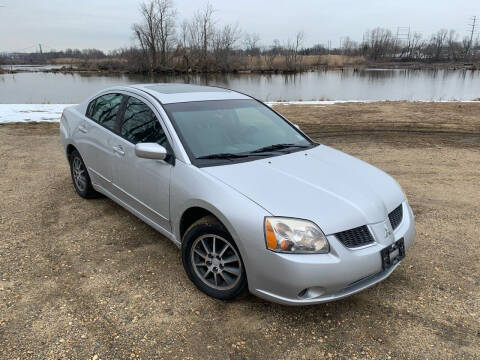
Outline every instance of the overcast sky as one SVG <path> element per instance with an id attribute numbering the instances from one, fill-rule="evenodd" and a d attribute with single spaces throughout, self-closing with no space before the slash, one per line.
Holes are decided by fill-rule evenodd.
<path id="1" fill-rule="evenodd" d="M 333 46 L 338 46 L 341 37 L 348 36 L 355 40 L 362 40 L 362 35 L 365 30 L 380 26 L 388 28 L 395 32 L 398 26 L 411 27 L 412 31 L 420 32 L 427 36 L 441 28 L 456 29 L 462 37 L 466 35 L 472 15 L 480 16 L 480 0 L 349 0 L 288 0 L 209 0 L 216 10 L 217 24 L 238 23 L 242 31 L 259 34 L 262 45 L 268 45 L 278 38 L 281 42 L 293 38 L 300 29 L 305 32 L 305 44 L 326 43 L 330 40 Z M 96 48 L 107 50 L 132 45 L 131 24 L 139 21 L 138 6 L 139 0 L 0 0 L 0 31 L 0 51 L 32 50 L 41 43 L 45 50 L 72 48 Z M 196 9 L 205 5 L 207 1 L 199 0 L 173 0 L 178 13 L 179 21 L 190 18 Z"/>

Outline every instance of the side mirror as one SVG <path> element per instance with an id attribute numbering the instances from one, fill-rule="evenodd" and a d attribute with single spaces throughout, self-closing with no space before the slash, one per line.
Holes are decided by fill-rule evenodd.
<path id="1" fill-rule="evenodd" d="M 167 156 L 167 150 L 162 146 L 156 143 L 139 143 L 135 145 L 135 152 L 136 156 L 142 158 L 160 160 L 164 160 Z"/>
<path id="2" fill-rule="evenodd" d="M 300 130 L 300 126 L 298 124 L 292 123 L 294 126 L 296 128 Z"/>

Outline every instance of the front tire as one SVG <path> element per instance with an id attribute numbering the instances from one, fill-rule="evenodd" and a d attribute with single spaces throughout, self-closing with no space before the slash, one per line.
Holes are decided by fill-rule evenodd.
<path id="1" fill-rule="evenodd" d="M 100 194 L 94 190 L 85 164 L 78 151 L 74 149 L 69 157 L 70 167 L 73 184 L 77 194 L 83 198 L 94 198 L 99 197 Z"/>
<path id="2" fill-rule="evenodd" d="M 227 230 L 212 216 L 207 216 L 194 223 L 185 233 L 182 244 L 182 261 L 188 276 L 198 289 L 212 297 L 223 300 L 231 300 L 237 297 L 244 292 L 247 286 L 247 280 L 244 266 L 238 249 Z"/>

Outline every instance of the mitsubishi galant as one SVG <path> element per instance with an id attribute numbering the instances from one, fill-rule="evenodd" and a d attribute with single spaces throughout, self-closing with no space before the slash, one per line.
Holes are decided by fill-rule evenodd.
<path id="1" fill-rule="evenodd" d="M 405 195 L 396 181 L 384 172 L 358 159 L 312 140 L 295 125 L 263 103 L 244 94 L 223 88 L 177 84 L 145 84 L 111 88 L 94 95 L 82 104 L 66 108 L 60 121 L 60 134 L 76 192 L 83 198 L 91 198 L 103 194 L 143 220 L 181 248 L 181 256 L 186 273 L 198 289 L 215 298 L 226 300 L 235 298 L 245 290 L 265 299 L 289 305 L 312 304 L 336 300 L 363 290 L 387 278 L 401 262 L 414 240 L 414 217 Z"/>

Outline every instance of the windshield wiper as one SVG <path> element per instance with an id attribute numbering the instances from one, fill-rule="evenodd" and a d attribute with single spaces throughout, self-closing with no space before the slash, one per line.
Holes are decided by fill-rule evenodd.
<path id="1" fill-rule="evenodd" d="M 232 159 L 237 158 L 246 157 L 249 155 L 245 154 L 225 153 L 219 153 L 215 154 L 212 154 L 198 157 L 197 159 Z"/>
<path id="2" fill-rule="evenodd" d="M 246 153 L 221 153 L 213 154 L 197 157 L 197 159 L 225 159 L 232 160 L 237 158 L 241 158 L 255 156 L 265 156 L 264 154 L 248 152 L 244 152 Z"/>
<path id="3" fill-rule="evenodd" d="M 284 144 L 276 144 L 268 146 L 267 146 L 251 151 L 251 153 L 257 153 L 268 152 L 277 150 L 281 150 L 294 147 L 301 148 L 307 148 L 311 146 L 307 145 L 303 145 L 290 143 L 286 143 Z"/>

